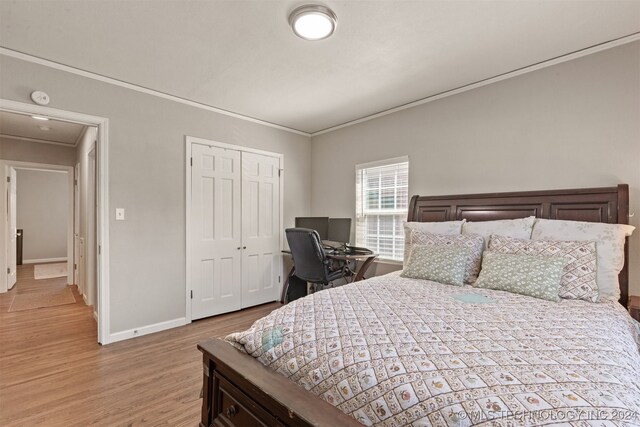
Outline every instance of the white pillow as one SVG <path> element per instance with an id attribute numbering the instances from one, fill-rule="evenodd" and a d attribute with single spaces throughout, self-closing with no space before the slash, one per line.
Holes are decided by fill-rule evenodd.
<path id="1" fill-rule="evenodd" d="M 457 235 L 461 234 L 462 226 L 465 220 L 461 220 L 459 221 L 427 222 L 411 222 L 403 221 L 404 231 L 404 258 L 403 265 L 407 265 L 412 243 L 411 238 L 411 232 L 414 230 L 434 234 Z"/>
<path id="2" fill-rule="evenodd" d="M 485 243 L 484 249 L 488 247 L 490 238 L 492 234 L 521 239 L 530 239 L 535 219 L 534 215 L 530 217 L 510 220 L 498 220 L 474 222 L 464 222 L 462 229 L 462 234 L 478 234 L 484 237 Z"/>
<path id="3" fill-rule="evenodd" d="M 596 242 L 597 262 L 597 272 L 596 277 L 599 294 L 599 301 L 617 301 L 620 297 L 618 275 L 624 265 L 624 253 L 625 237 L 630 236 L 635 228 L 631 225 L 558 220 L 537 219 L 531 236 L 531 240 L 559 240 L 592 241 Z"/>

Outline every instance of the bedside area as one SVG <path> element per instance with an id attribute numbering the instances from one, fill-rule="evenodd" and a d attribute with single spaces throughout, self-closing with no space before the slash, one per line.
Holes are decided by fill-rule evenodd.
<path id="1" fill-rule="evenodd" d="M 640 296 L 631 296 L 629 299 L 629 303 L 628 307 L 630 315 L 636 320 L 640 322 Z"/>

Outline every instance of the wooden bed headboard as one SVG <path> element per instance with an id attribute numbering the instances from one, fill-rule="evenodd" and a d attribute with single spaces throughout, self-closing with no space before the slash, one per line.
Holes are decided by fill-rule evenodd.
<path id="1" fill-rule="evenodd" d="M 621 184 L 615 187 L 538 191 L 458 195 L 442 196 L 413 196 L 409 206 L 408 221 L 429 222 L 450 221 L 454 220 L 483 221 L 503 219 L 514 219 L 532 216 L 539 218 L 609 223 L 628 224 L 629 206 L 629 192 L 627 184 Z M 620 303 L 627 308 L 628 302 L 628 237 L 625 246 L 625 264 L 619 276 L 621 298 Z"/>

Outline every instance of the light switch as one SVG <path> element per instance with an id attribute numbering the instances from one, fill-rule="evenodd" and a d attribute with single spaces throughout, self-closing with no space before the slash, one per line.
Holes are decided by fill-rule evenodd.
<path id="1" fill-rule="evenodd" d="M 116 208 L 116 220 L 120 220 L 121 221 L 125 220 L 125 209 L 123 208 Z"/>

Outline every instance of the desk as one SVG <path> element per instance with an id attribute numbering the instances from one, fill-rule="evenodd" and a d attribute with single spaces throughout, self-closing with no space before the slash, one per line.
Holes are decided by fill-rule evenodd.
<path id="1" fill-rule="evenodd" d="M 326 251 L 326 258 L 346 262 L 353 261 L 362 263 L 357 270 L 352 282 L 356 282 L 363 279 L 364 275 L 378 255 L 374 253 L 370 250 L 365 248 L 349 247 L 347 251 Z M 295 263 L 284 281 L 280 302 L 284 304 L 289 283 L 289 278 L 294 275 L 295 269 Z M 291 254 L 291 252 L 283 249 L 282 254 Z"/>
<path id="2" fill-rule="evenodd" d="M 631 296 L 629 299 L 629 305 L 628 303 L 629 312 L 632 317 L 639 322 L 640 322 L 640 296 Z"/>

